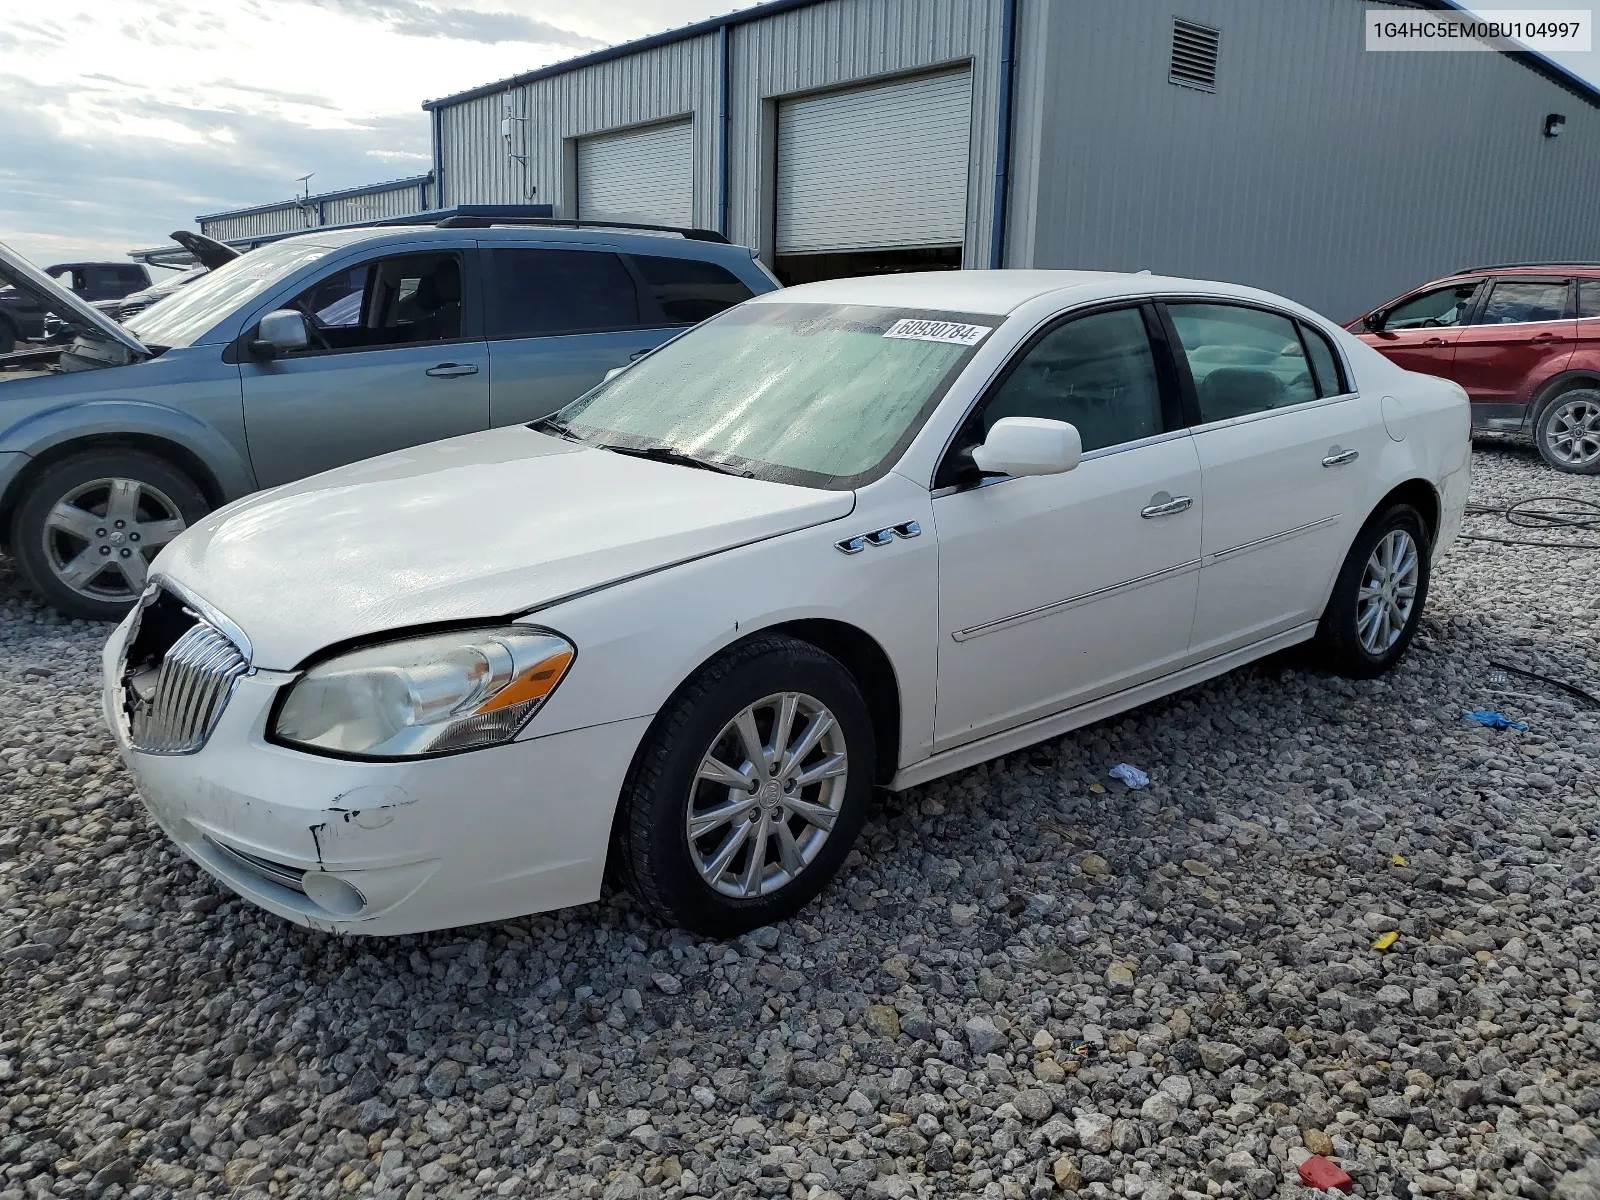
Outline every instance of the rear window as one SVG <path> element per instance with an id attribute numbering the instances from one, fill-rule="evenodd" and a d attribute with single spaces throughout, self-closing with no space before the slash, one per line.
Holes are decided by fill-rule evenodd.
<path id="1" fill-rule="evenodd" d="M 752 291 L 731 273 L 719 265 L 694 259 L 633 255 L 632 260 L 652 292 L 666 320 L 673 324 L 695 324 L 752 297 Z"/>
<path id="2" fill-rule="evenodd" d="M 1578 284 L 1578 316 L 1585 318 L 1600 317 L 1600 279 L 1579 279 Z"/>
<path id="3" fill-rule="evenodd" d="M 1325 397 L 1345 394 L 1348 389 L 1344 380 L 1338 357 L 1327 338 L 1312 326 L 1301 322 L 1299 326 L 1310 360 L 1319 395 Z"/>
<path id="4" fill-rule="evenodd" d="M 523 338 L 638 328 L 641 324 L 639 299 L 633 277 L 616 254 L 598 251 L 504 247 L 489 250 L 490 267 L 486 327 L 491 338 Z"/>

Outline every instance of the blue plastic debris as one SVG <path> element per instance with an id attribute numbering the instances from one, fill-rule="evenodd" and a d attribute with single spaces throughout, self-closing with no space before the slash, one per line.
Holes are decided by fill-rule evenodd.
<path id="1" fill-rule="evenodd" d="M 1511 729 L 1522 731 L 1527 731 L 1529 727 L 1526 723 L 1515 721 L 1503 714 L 1493 710 L 1478 710 L 1462 714 L 1464 719 L 1492 729 L 1500 730 Z"/>
<path id="2" fill-rule="evenodd" d="M 1125 782 L 1130 789 L 1140 789 L 1148 786 L 1150 780 L 1148 775 L 1139 769 L 1124 762 L 1113 767 L 1108 773 L 1110 777 L 1119 779 Z"/>

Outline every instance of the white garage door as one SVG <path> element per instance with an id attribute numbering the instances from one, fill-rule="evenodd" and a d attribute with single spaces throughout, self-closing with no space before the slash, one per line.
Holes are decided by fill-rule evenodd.
<path id="1" fill-rule="evenodd" d="M 775 240 L 779 254 L 959 245 L 964 241 L 967 191 L 971 97 L 970 72 L 960 72 L 895 84 L 782 102 L 779 113 Z"/>
<path id="2" fill-rule="evenodd" d="M 692 122 L 684 121 L 626 133 L 582 139 L 578 148 L 578 206 L 580 218 L 619 220 L 686 226 L 693 224 L 693 157 Z"/>

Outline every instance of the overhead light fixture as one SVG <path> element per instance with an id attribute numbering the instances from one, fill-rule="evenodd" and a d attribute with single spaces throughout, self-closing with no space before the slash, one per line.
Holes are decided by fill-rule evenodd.
<path id="1" fill-rule="evenodd" d="M 1544 120 L 1543 133 L 1546 138 L 1553 138 L 1559 136 L 1566 122 L 1565 115 L 1552 113 L 1546 116 Z"/>

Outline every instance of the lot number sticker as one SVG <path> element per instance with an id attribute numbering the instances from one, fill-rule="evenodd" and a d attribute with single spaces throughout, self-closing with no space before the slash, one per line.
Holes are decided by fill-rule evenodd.
<path id="1" fill-rule="evenodd" d="M 966 346 L 975 345 L 983 339 L 990 330 L 986 327 L 970 324 L 917 319 L 903 319 L 894 323 L 883 334 L 884 338 L 916 340 L 956 344 Z"/>

